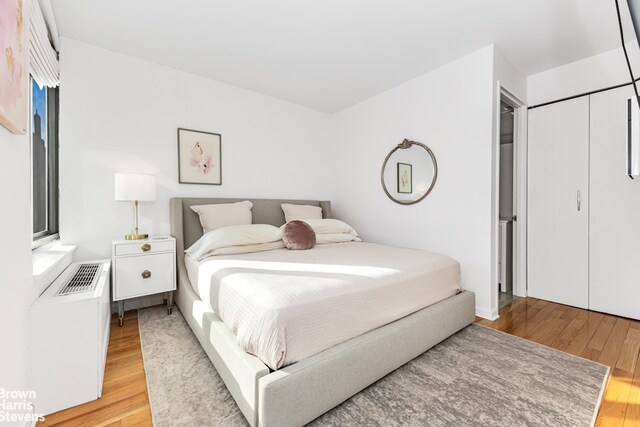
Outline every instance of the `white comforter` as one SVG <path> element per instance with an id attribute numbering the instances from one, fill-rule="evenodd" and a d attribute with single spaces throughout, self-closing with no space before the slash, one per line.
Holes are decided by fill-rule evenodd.
<path id="1" fill-rule="evenodd" d="M 320 245 L 308 250 L 299 251 L 283 249 L 247 254 L 211 257 L 199 262 L 185 256 L 188 274 L 195 291 L 203 301 L 208 301 L 213 309 L 237 337 L 237 343 L 247 352 L 255 355 L 274 370 L 308 357 L 340 343 L 398 319 L 456 294 L 460 284 L 460 269 L 458 263 L 445 255 L 373 244 L 352 242 Z"/>

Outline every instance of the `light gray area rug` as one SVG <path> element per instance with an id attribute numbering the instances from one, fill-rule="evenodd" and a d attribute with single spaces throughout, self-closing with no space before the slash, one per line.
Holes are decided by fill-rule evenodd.
<path id="1" fill-rule="evenodd" d="M 478 325 L 471 325 L 377 382 L 311 423 L 315 426 L 593 426 L 608 374 L 608 367 Z M 139 310 L 140 333 L 153 422 L 156 427 L 183 425 L 202 426 L 243 426 L 248 424 L 211 363 L 179 311 L 168 317 L 164 306 Z"/>

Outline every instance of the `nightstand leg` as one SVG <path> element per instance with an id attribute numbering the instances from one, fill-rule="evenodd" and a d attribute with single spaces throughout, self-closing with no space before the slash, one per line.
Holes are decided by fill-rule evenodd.
<path id="1" fill-rule="evenodd" d="M 173 299 L 173 291 L 169 291 L 171 292 L 168 292 L 168 296 L 167 309 L 168 315 L 171 315 L 172 313 Z"/>
<path id="2" fill-rule="evenodd" d="M 124 321 L 124 301 L 118 301 L 118 306 L 119 322 L 119 326 L 122 327 L 123 327 Z"/>
<path id="3" fill-rule="evenodd" d="M 166 291 L 163 295 L 163 304 L 167 305 L 168 304 L 167 293 Z"/>

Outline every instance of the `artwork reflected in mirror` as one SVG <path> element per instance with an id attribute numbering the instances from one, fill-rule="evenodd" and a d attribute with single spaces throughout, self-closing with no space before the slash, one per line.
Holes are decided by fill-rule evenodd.
<path id="1" fill-rule="evenodd" d="M 410 164 L 397 162 L 397 192 L 403 194 L 412 194 L 412 165 Z"/>
<path id="2" fill-rule="evenodd" d="M 437 165 L 434 153 L 425 145 L 418 142 L 405 139 L 404 141 L 393 148 L 387 156 L 383 164 L 381 172 L 381 180 L 384 192 L 393 201 L 400 204 L 413 204 L 422 200 L 433 190 L 437 177 Z"/>

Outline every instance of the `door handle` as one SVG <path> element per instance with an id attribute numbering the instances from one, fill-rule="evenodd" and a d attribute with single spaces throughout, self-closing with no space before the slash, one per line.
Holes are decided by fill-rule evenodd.
<path id="1" fill-rule="evenodd" d="M 143 271 L 141 275 L 143 279 L 147 279 L 151 277 L 151 272 L 148 270 L 144 270 L 146 271 Z"/>
<path id="2" fill-rule="evenodd" d="M 146 252 L 151 250 L 151 245 L 147 243 L 146 243 L 142 245 L 141 248 L 143 252 Z"/>
<path id="3" fill-rule="evenodd" d="M 577 204 L 577 210 L 580 211 L 581 211 L 581 191 L 579 190 L 577 190 L 577 196 L 576 200 Z"/>

